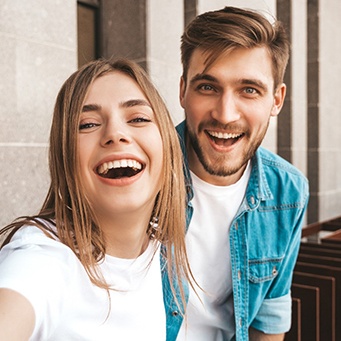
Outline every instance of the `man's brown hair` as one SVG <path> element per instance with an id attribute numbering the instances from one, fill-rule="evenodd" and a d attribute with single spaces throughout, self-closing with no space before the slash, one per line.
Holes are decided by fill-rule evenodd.
<path id="1" fill-rule="evenodd" d="M 210 65 L 223 53 L 231 51 L 237 48 L 244 48 L 248 49 L 258 47 L 266 47 L 271 57 L 274 82 L 274 89 L 283 82 L 284 75 L 289 57 L 289 41 L 284 28 L 281 22 L 276 20 L 272 23 L 262 14 L 255 11 L 232 7 L 225 7 L 224 9 L 207 12 L 196 17 L 187 27 L 181 38 L 181 57 L 183 68 L 183 78 L 186 83 L 187 79 L 187 74 L 192 55 L 195 49 L 200 49 L 207 54 L 206 67 Z"/>

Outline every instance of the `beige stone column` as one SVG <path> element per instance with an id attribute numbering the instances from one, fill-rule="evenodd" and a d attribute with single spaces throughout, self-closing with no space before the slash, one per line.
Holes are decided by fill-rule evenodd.
<path id="1" fill-rule="evenodd" d="M 311 131 L 311 140 L 318 134 L 318 144 L 315 149 L 310 149 L 311 154 L 318 154 L 318 158 L 316 158 L 318 185 L 317 191 L 312 193 L 314 199 L 318 199 L 318 221 L 328 220 L 341 215 L 341 105 L 339 89 L 340 85 L 341 69 L 341 27 L 340 23 L 341 11 L 341 2 L 333 0 L 308 1 L 316 4 L 317 12 L 317 17 L 319 21 L 318 31 L 319 39 L 317 40 L 318 46 L 318 55 L 317 60 L 319 64 L 319 76 L 317 80 L 318 92 L 319 92 L 318 113 L 315 127 L 308 126 Z"/>
<path id="2" fill-rule="evenodd" d="M 38 211 L 47 192 L 49 182 L 47 152 L 48 137 L 55 97 L 62 83 L 77 67 L 76 12 L 76 1 L 28 0 L 0 0 L 0 104 L 0 227 L 8 223 L 20 215 L 34 214 Z"/>

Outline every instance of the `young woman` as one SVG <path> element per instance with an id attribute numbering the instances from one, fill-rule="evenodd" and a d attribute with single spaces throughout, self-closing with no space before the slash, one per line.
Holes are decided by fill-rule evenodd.
<path id="1" fill-rule="evenodd" d="M 113 61 L 99 60 L 90 63 L 73 74 L 63 85 L 57 98 L 51 127 L 49 159 L 51 183 L 46 199 L 38 215 L 19 219 L 2 229 L 1 234 L 7 235 L 0 252 L 0 340 L 175 340 L 185 305 L 186 290 L 177 278 L 191 278 L 184 244 L 185 208 L 185 194 L 181 154 L 176 133 L 165 105 L 143 70 L 134 63 L 124 60 Z"/>

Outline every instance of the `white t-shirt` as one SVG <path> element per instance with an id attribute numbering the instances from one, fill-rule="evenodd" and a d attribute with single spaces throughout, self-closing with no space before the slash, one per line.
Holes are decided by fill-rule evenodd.
<path id="1" fill-rule="evenodd" d="M 177 341 L 224 341 L 229 340 L 235 335 L 231 271 L 229 233 L 230 225 L 240 206 L 244 197 L 251 170 L 249 163 L 241 179 L 235 184 L 228 186 L 216 186 L 203 181 L 191 172 L 193 182 L 194 196 L 192 203 L 194 211 L 186 237 L 186 242 L 189 261 L 194 277 L 203 290 L 197 289 L 201 302 L 195 293 L 190 288 L 189 302 L 187 308 L 187 320 L 182 324 Z"/>
<path id="2" fill-rule="evenodd" d="M 41 230 L 33 226 L 24 227 L 15 234 L 11 242 L 0 251 L 0 287 L 14 290 L 20 293 L 30 301 L 34 309 L 36 317 L 36 322 L 33 334 L 29 341 L 57 341 L 65 340 L 69 341 L 78 340 L 84 341 L 127 340 L 152 340 L 156 341 L 165 340 L 166 336 L 166 320 L 163 299 L 160 265 L 159 243 L 151 242 L 145 252 L 136 259 L 122 259 L 106 256 L 100 267 L 107 282 L 112 284 L 116 291 L 110 291 L 111 305 L 109 314 L 109 299 L 106 291 L 93 285 L 79 260 L 69 248 L 60 242 L 46 237 Z"/>

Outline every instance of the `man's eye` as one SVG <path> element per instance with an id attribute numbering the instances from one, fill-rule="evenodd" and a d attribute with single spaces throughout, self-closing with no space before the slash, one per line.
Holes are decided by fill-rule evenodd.
<path id="1" fill-rule="evenodd" d="M 92 128 L 97 127 L 100 125 L 96 123 L 92 123 L 90 122 L 88 123 L 83 123 L 79 125 L 79 130 L 91 129 Z"/>
<path id="2" fill-rule="evenodd" d="M 253 88 L 247 88 L 243 91 L 245 91 L 245 93 L 250 94 L 256 94 L 257 92 L 257 90 Z"/>
<path id="3" fill-rule="evenodd" d="M 198 88 L 201 90 L 206 91 L 210 91 L 214 90 L 213 86 L 212 86 L 208 84 L 203 84 L 202 86 L 201 84 Z"/>

